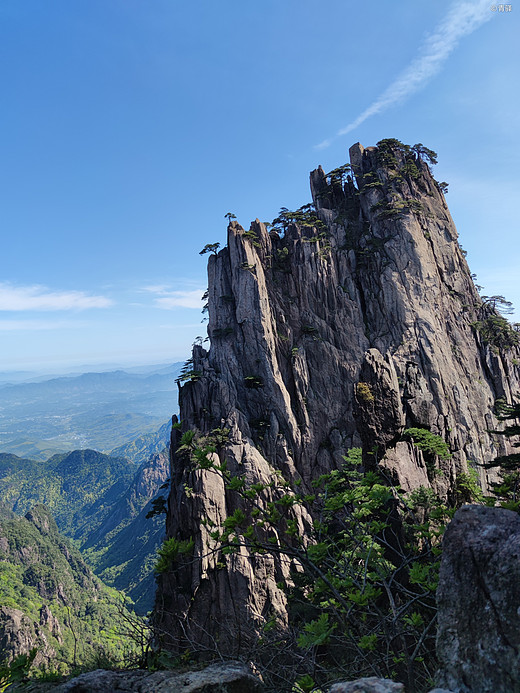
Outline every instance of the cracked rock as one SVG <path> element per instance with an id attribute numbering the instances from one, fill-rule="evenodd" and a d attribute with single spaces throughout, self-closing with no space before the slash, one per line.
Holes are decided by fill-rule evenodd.
<path id="1" fill-rule="evenodd" d="M 438 685 L 463 693 L 511 693 L 520 691 L 520 518 L 517 513 L 503 509 L 468 505 L 458 511 L 445 534 L 439 584 L 437 595 L 439 608 L 437 646 L 440 665 L 437 680 Z"/>

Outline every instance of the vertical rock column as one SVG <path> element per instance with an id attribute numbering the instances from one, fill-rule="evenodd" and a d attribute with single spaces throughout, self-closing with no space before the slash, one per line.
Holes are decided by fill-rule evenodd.
<path id="1" fill-rule="evenodd" d="M 286 223 L 283 234 L 270 230 L 256 219 L 247 233 L 236 221 L 229 225 L 227 247 L 209 259 L 209 350 L 194 347 L 192 369 L 180 391 L 182 433 L 191 430 L 203 438 L 216 429 L 229 429 L 229 436 L 216 453 L 232 475 L 241 476 L 247 484 L 272 482 L 279 475 L 302 490 L 311 490 L 312 479 L 342 465 L 342 456 L 353 446 L 363 446 L 365 462 L 375 448 L 377 464 L 385 466 L 406 491 L 429 485 L 449 501 L 458 475 L 470 462 L 483 463 L 506 451 L 504 439 L 489 432 L 498 426 L 492 410 L 497 398 L 519 393 L 518 348 L 506 350 L 485 341 L 476 326 L 487 310 L 475 288 L 443 195 L 422 158 L 394 141 L 381 142 L 379 147 L 351 147 L 351 170 L 344 181 L 319 169 L 310 173 L 315 212 L 299 223 Z M 167 537 L 182 541 L 193 540 L 193 551 L 179 556 L 159 579 L 155 619 L 158 635 L 172 651 L 217 650 L 227 655 L 247 652 L 265 620 L 275 616 L 282 625 L 286 622 L 285 597 L 276 584 L 289 578 L 290 562 L 278 554 L 251 555 L 244 544 L 236 554 L 224 555 L 212 543 L 208 521 L 219 527 L 240 507 L 247 515 L 248 507 L 213 469 L 199 470 L 187 454 L 177 454 L 180 432 L 175 432 L 172 448 L 172 483 L 167 520 Z M 434 460 L 435 473 L 426 468 L 422 454 L 402 432 L 417 426 L 443 438 L 450 447 L 450 458 Z M 305 536 L 312 508 L 298 512 L 299 535 Z M 267 491 L 261 502 L 271 500 Z"/>

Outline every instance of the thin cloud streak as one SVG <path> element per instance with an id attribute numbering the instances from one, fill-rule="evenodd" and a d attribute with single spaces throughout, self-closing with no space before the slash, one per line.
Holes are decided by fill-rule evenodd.
<path id="1" fill-rule="evenodd" d="M 159 307 L 165 309 L 169 309 L 177 307 L 181 307 L 201 310 L 202 304 L 201 306 L 203 291 L 201 290 L 196 290 L 194 291 L 173 291 L 170 295 L 161 297 L 155 299 L 155 304 Z"/>
<path id="2" fill-rule="evenodd" d="M 200 329 L 200 320 L 199 322 L 190 324 L 159 324 L 158 327 L 159 329 L 172 330 L 178 331 L 182 329 L 187 329 L 196 328 Z"/>
<path id="3" fill-rule="evenodd" d="M 154 301 L 155 306 L 164 309 L 171 309 L 179 307 L 194 309 L 202 309 L 202 297 L 205 289 L 183 290 L 173 290 L 166 285 L 151 285 L 142 288 L 142 291 L 156 294 Z"/>
<path id="4" fill-rule="evenodd" d="M 401 102 L 425 86 L 433 77 L 439 73 L 447 59 L 463 37 L 468 36 L 494 16 L 488 0 L 480 0 L 476 3 L 458 0 L 450 9 L 431 35 L 426 40 L 420 49 L 419 54 L 401 74 L 374 102 L 353 121 L 341 130 L 332 138 L 325 140 L 316 146 L 316 149 L 323 149 L 329 146 L 334 139 L 349 133 L 369 118 L 386 110 L 390 107 Z"/>
<path id="5" fill-rule="evenodd" d="M 0 284 L 0 311 L 45 311 L 78 310 L 93 308 L 103 308 L 111 306 L 113 302 L 108 298 L 101 296 L 89 295 L 80 291 L 53 291 L 41 285 L 17 287 L 5 282 Z"/>
<path id="6" fill-rule="evenodd" d="M 161 285 L 151 285 L 143 287 L 140 291 L 163 295 L 167 294 L 171 292 L 171 288 L 167 285 L 159 284 Z"/>
<path id="7" fill-rule="evenodd" d="M 32 320 L 0 320 L 0 332 L 34 331 L 68 329 L 80 327 L 83 327 L 87 324 L 82 322 L 58 321 Z"/>

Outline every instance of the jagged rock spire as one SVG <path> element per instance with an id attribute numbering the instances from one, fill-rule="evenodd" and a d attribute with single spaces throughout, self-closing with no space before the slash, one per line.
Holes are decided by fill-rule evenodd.
<path id="1" fill-rule="evenodd" d="M 228 246 L 209 258 L 209 352 L 197 345 L 193 352 L 193 378 L 179 390 L 182 431 L 193 429 L 205 434 L 217 427 L 230 428 L 230 440 L 219 453 L 233 474 L 244 474 L 250 482 L 267 481 L 279 470 L 287 481 L 307 487 L 319 474 L 340 466 L 347 449 L 361 444 L 373 463 L 384 465 L 407 490 L 429 484 L 449 500 L 458 472 L 467 469 L 467 459 L 480 464 L 503 452 L 504 441 L 490 433 L 496 425 L 492 410 L 497 397 L 509 399 L 519 388 L 518 353 L 485 343 L 475 325 L 482 313 L 482 302 L 475 288 L 444 197 L 426 162 L 408 148 L 389 143 L 364 149 L 359 143 L 350 148 L 351 164 L 327 176 L 321 167 L 310 174 L 315 212 L 298 223 L 287 223 L 283 234 L 256 220 L 247 232 L 234 220 L 228 225 Z M 237 499 L 214 473 L 193 469 L 184 457 L 175 455 L 178 439 L 172 446 L 172 485 L 167 522 L 167 536 L 194 540 L 194 550 L 175 571 L 160 575 L 155 622 L 166 646 L 174 650 L 216 647 L 227 654 L 240 654 L 260 624 L 272 614 L 284 619 L 285 599 L 276 582 L 287 577 L 290 566 L 277 556 L 250 555 L 245 547 L 238 554 L 223 557 L 209 550 L 208 530 L 201 522 L 209 517 L 217 526 L 236 509 Z M 426 428 L 449 443 L 451 458 L 436 461 L 438 474 L 430 474 L 419 450 L 400 436 L 409 427 Z M 308 519 L 303 511 L 298 519 L 303 533 Z"/>

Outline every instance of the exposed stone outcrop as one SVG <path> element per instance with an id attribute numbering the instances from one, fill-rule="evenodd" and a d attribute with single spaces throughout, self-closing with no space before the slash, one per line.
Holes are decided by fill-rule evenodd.
<path id="1" fill-rule="evenodd" d="M 520 690 L 520 516 L 508 510 L 467 505 L 458 511 L 445 533 L 437 599 L 439 607 L 437 645 L 440 667 L 437 683 L 459 693 L 510 693 Z"/>
<path id="2" fill-rule="evenodd" d="M 128 693 L 196 693 L 261 693 L 263 686 L 259 678 L 252 672 L 248 666 L 240 662 L 226 662 L 212 665 L 202 670 L 180 673 L 172 671 L 159 671 L 154 673 L 144 670 L 122 671 L 97 670 L 83 674 L 62 684 L 56 685 L 40 684 L 36 683 L 20 689 L 29 693 L 43 693 L 51 690 L 55 693 L 107 693 L 113 691 L 124 691 Z M 7 689 L 14 692 L 19 689 L 16 685 Z"/>
<path id="3" fill-rule="evenodd" d="M 12 661 L 17 655 L 28 655 L 34 647 L 38 650 L 35 660 L 36 665 L 44 663 L 55 654 L 46 637 L 45 633 L 25 614 L 21 610 L 5 606 L 0 606 L 0 661 Z"/>
<path id="4" fill-rule="evenodd" d="M 376 447 L 385 451 L 398 441 L 401 433 L 404 429 L 405 419 L 402 407 L 397 376 L 391 357 L 387 355 L 385 360 L 378 349 L 369 349 L 366 353 L 361 368 L 355 391 L 355 397 L 354 416 L 357 421 L 358 429 L 365 450 L 372 450 Z"/>
<path id="5" fill-rule="evenodd" d="M 382 679 L 374 677 L 370 677 L 348 682 L 343 682 L 335 684 L 330 688 L 330 693 L 404 693 L 404 684 L 394 682 L 388 679 Z"/>
<path id="6" fill-rule="evenodd" d="M 328 693 L 405 693 L 405 689 L 404 684 L 387 679 L 383 679 L 375 677 L 369 677 L 347 682 L 342 682 L 335 684 L 330 688 Z M 428 693 L 454 693 L 446 689 L 435 688 Z"/>
<path id="7" fill-rule="evenodd" d="M 39 614 L 40 618 L 39 622 L 41 626 L 46 627 L 51 634 L 60 644 L 62 641 L 62 636 L 61 627 L 59 621 L 52 613 L 48 605 L 44 603 L 41 608 Z"/>
<path id="8" fill-rule="evenodd" d="M 363 445 L 365 462 L 383 464 L 407 490 L 428 484 L 449 501 L 458 472 L 467 469 L 467 459 L 480 463 L 506 452 L 507 442 L 489 432 L 497 425 L 492 412 L 495 400 L 519 391 L 519 372 L 516 349 L 502 352 L 486 343 L 473 325 L 485 309 L 476 290 L 443 195 L 424 161 L 417 156 L 412 167 L 398 148 L 386 157 L 378 148 L 355 145 L 349 150 L 355 175 L 344 182 L 328 178 L 321 168 L 311 173 L 311 189 L 317 215 L 327 230 L 291 223 L 281 235 L 256 219 L 247 233 L 236 221 L 229 224 L 227 247 L 209 258 L 209 352 L 196 345 L 191 373 L 179 392 L 182 430 L 195 429 L 203 434 L 221 426 L 230 429 L 229 441 L 219 453 L 232 474 L 267 483 L 279 471 L 289 481 L 306 490 L 317 476 L 339 466 L 348 448 Z M 216 648 L 233 655 L 246 649 L 251 628 L 275 614 L 283 620 L 285 597 L 276 584 L 287 577 L 289 566 L 279 556 L 249 555 L 245 546 L 238 555 L 223 556 L 212 552 L 208 529 L 200 523 L 207 517 L 219 527 L 240 502 L 212 470 L 196 470 L 184 457 L 175 455 L 180 436 L 174 430 L 171 491 L 167 521 L 167 536 L 194 540 L 194 551 L 174 570 L 160 576 L 156 608 L 156 627 L 170 649 Z M 451 458 L 434 462 L 441 472 L 433 475 L 412 442 L 399 439 L 403 430 L 410 427 L 427 428 L 450 444 Z M 303 535 L 308 518 L 303 510 L 297 520 Z"/>

